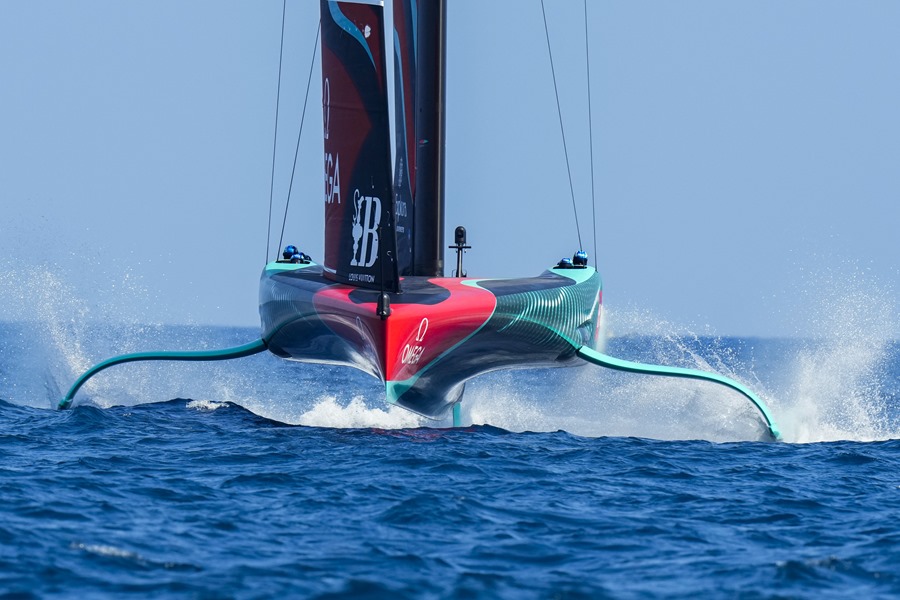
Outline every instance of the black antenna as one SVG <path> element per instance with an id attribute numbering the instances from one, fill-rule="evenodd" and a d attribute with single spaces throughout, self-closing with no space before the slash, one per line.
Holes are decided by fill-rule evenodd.
<path id="1" fill-rule="evenodd" d="M 471 249 L 471 246 L 466 245 L 466 229 L 462 225 L 455 228 L 455 241 L 454 245 L 448 247 L 448 248 L 457 250 L 457 262 L 456 277 L 466 277 L 466 274 L 463 270 L 463 254 L 466 249 Z"/>

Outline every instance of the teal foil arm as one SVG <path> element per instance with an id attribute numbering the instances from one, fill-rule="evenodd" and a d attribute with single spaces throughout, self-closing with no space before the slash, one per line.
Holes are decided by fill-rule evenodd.
<path id="1" fill-rule="evenodd" d="M 164 360 L 169 361 L 215 361 L 246 357 L 266 350 L 267 346 L 264 340 L 260 339 L 247 344 L 236 347 L 216 350 L 202 351 L 167 351 L 135 353 L 122 355 L 111 358 L 99 363 L 81 375 L 58 405 L 58 409 L 65 409 L 70 407 L 76 393 L 91 377 L 104 370 L 115 365 L 131 362 Z"/>
<path id="2" fill-rule="evenodd" d="M 594 364 L 619 371 L 634 373 L 702 380 L 708 381 L 726 386 L 740 393 L 749 399 L 762 415 L 769 433 L 774 440 L 781 440 L 781 433 L 765 403 L 751 390 L 739 382 L 715 373 L 691 369 L 646 364 L 628 361 L 609 356 L 582 345 L 576 353 L 585 360 Z"/>

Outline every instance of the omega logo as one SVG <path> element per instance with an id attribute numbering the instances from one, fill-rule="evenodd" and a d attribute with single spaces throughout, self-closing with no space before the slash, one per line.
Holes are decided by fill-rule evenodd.
<path id="1" fill-rule="evenodd" d="M 416 345 L 406 344 L 401 354 L 401 361 L 403 364 L 412 365 L 416 364 L 420 361 L 425 349 L 422 343 L 427 332 L 429 323 L 428 318 L 423 318 L 418 327 L 415 338 Z"/>

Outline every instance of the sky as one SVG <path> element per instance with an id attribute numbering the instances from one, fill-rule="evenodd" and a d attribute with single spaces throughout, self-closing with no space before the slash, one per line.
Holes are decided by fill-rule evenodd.
<path id="1" fill-rule="evenodd" d="M 604 302 L 612 315 L 636 311 L 707 334 L 792 337 L 811 312 L 826 323 L 841 316 L 829 308 L 847 297 L 865 296 L 864 310 L 887 312 L 883 326 L 900 336 L 894 303 L 900 284 L 896 229 L 900 223 L 900 3 L 889 1 L 588 1 L 588 53 L 582 1 L 545 3 L 578 218 L 576 226 L 539 0 L 454 0 L 448 10 L 446 239 L 458 224 L 468 229 L 467 272 L 474 277 L 534 276 L 584 245 L 604 279 Z M 281 1 L 158 1 L 0 1 L 0 228 L 2 320 L 16 318 L 37 301 L 19 279 L 49 272 L 63 284 L 59 309 L 85 319 L 130 318 L 152 323 L 258 325 L 258 278 L 279 237 L 310 64 L 315 65 L 284 238 L 315 258 L 322 254 L 321 75 L 313 52 L 318 20 L 318 1 L 288 0 L 275 170 L 273 226 L 267 250 L 269 201 L 282 11 Z M 588 110 L 587 55 L 590 63 L 590 114 Z"/>

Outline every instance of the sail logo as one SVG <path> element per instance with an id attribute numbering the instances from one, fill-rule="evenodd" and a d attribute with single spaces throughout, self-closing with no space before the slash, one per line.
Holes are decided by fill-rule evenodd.
<path id="1" fill-rule="evenodd" d="M 341 204 L 341 198 L 339 155 L 327 151 L 328 145 L 326 142 L 326 151 L 324 155 L 324 172 L 325 194 L 324 199 L 326 205 L 334 203 Z M 330 137 L 330 107 L 331 101 L 330 82 L 328 78 L 325 78 L 323 86 L 323 114 L 324 138 L 327 142 Z"/>
<path id="2" fill-rule="evenodd" d="M 372 196 L 362 196 L 357 188 L 354 192 L 354 201 L 355 211 L 352 228 L 353 250 L 350 266 L 368 268 L 374 265 L 378 257 L 379 237 L 377 232 L 381 222 L 382 204 L 379 198 Z"/>
<path id="3" fill-rule="evenodd" d="M 325 204 L 341 203 L 340 173 L 339 160 L 339 155 L 326 152 L 324 156 L 325 200 Z"/>
<path id="4" fill-rule="evenodd" d="M 329 139 L 330 131 L 330 80 L 326 77 L 324 81 L 323 90 L 323 114 L 324 136 L 325 141 Z"/>

